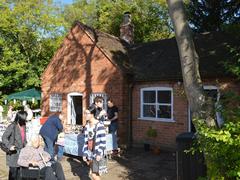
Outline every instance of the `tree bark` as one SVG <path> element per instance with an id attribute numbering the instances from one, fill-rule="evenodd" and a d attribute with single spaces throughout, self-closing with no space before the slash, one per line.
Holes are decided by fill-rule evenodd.
<path id="1" fill-rule="evenodd" d="M 206 97 L 203 91 L 203 87 L 199 71 L 199 58 L 195 49 L 191 31 L 187 22 L 184 10 L 184 5 L 182 0 L 167 0 L 168 5 L 169 9 L 169 13 L 173 24 L 180 57 L 183 80 L 185 92 L 192 112 L 193 123 L 197 131 L 197 123 L 193 120 L 198 119 L 205 120 L 208 126 L 216 126 L 213 114 L 212 115 L 213 109 L 213 103 L 206 100 Z"/>

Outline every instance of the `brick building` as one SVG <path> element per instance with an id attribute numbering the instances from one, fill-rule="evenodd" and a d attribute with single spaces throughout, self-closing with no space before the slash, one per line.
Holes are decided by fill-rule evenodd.
<path id="1" fill-rule="evenodd" d="M 162 147 L 169 148 L 175 148 L 176 144 L 175 140 L 177 135 L 183 132 L 193 131 L 191 124 L 191 113 L 189 109 L 187 100 L 184 94 L 181 69 L 177 46 L 175 38 L 140 44 L 133 44 L 133 37 L 126 37 L 124 30 L 128 30 L 133 31 L 133 26 L 126 28 L 126 25 L 130 24 L 126 19 L 126 23 L 121 25 L 122 30 L 120 38 L 95 30 L 79 22 L 75 23 L 42 75 L 42 115 L 47 116 L 52 112 L 62 112 L 67 123 L 80 124 L 84 124 L 84 116 L 83 112 L 96 95 L 113 98 L 114 102 L 119 107 L 119 135 L 122 142 L 142 143 L 146 137 L 147 130 L 151 127 L 157 130 L 157 137 L 154 142 Z M 227 73 L 222 64 L 219 62 L 228 60 L 230 56 L 226 47 L 227 44 L 238 45 L 236 40 L 227 35 L 220 33 L 208 33 L 196 35 L 194 39 L 200 60 L 200 73 L 205 86 L 206 91 L 217 100 L 221 93 L 229 89 L 233 89 L 239 92 L 240 85 L 231 74 Z M 126 34 L 133 36 L 132 32 Z"/>

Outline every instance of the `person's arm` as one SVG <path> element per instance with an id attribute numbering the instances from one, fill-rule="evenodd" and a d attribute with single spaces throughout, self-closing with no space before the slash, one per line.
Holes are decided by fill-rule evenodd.
<path id="1" fill-rule="evenodd" d="M 86 125 L 84 129 L 84 142 L 82 150 L 83 153 L 83 158 L 85 157 L 86 158 L 87 158 L 88 154 L 87 152 L 88 150 L 88 143 L 87 145 L 88 141 L 87 143 L 88 139 L 88 130 L 87 129 L 88 125 Z M 85 159 L 82 159 L 84 160 L 85 160 Z"/>
<path id="2" fill-rule="evenodd" d="M 50 161 L 51 157 L 49 153 L 43 150 L 42 149 L 41 153 L 43 157 L 45 162 L 46 162 Z"/>
<path id="3" fill-rule="evenodd" d="M 59 130 L 57 131 L 61 131 L 59 132 L 63 131 L 63 125 L 60 118 L 56 118 L 55 120 L 57 129 Z"/>
<path id="4" fill-rule="evenodd" d="M 16 146 L 10 142 L 11 137 L 10 139 L 10 137 L 13 133 L 15 126 L 14 124 L 10 124 L 6 129 L 4 133 L 3 134 L 2 139 L 3 145 L 4 143 L 6 147 L 11 150 L 15 150 L 13 148 Z"/>
<path id="5" fill-rule="evenodd" d="M 29 151 L 25 148 L 24 148 L 22 149 L 21 149 L 18 160 L 17 162 L 19 166 L 28 167 L 29 167 L 29 164 L 32 163 L 31 157 L 33 157 L 29 154 L 33 153 Z"/>
<path id="6" fill-rule="evenodd" d="M 95 142 L 96 146 L 95 145 L 96 155 L 98 156 L 102 156 L 104 153 L 105 148 L 106 150 L 106 133 L 105 128 L 103 124 L 99 123 L 98 128 L 97 126 L 96 138 Z"/>
<path id="7" fill-rule="evenodd" d="M 118 112 L 114 112 L 114 117 L 108 120 L 113 121 L 117 119 L 118 119 Z"/>

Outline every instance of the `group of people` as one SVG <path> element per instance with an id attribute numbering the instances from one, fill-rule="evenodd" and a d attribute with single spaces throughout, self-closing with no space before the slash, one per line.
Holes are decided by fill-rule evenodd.
<path id="1" fill-rule="evenodd" d="M 16 119 L 15 118 L 17 111 L 14 111 L 14 109 L 12 105 L 11 104 L 8 108 L 6 120 L 10 122 L 12 122 Z M 29 121 L 31 121 L 33 117 L 33 112 L 28 104 L 26 104 L 23 109 L 23 110 L 27 112 L 27 116 L 26 120 Z M 4 122 L 3 121 L 3 114 L 4 110 L 2 105 L 0 103 L 0 123 Z"/>
<path id="2" fill-rule="evenodd" d="M 54 149 L 58 136 L 58 134 L 64 130 L 62 119 L 63 119 L 62 115 L 51 115 L 41 127 L 39 134 L 31 137 L 30 142 L 27 143 L 26 138 L 26 124 L 28 113 L 25 111 L 18 111 L 13 123 L 8 126 L 2 137 L 2 142 L 9 148 L 10 152 L 6 154 L 7 158 L 7 166 L 9 166 L 9 180 L 15 180 L 18 176 L 19 167 L 38 166 L 40 173 L 44 176 L 46 180 L 50 180 L 55 179 L 64 180 L 65 178 L 61 164 L 54 159 L 55 153 Z M 108 108 L 107 112 L 103 108 L 103 98 L 98 96 L 94 99 L 94 103 L 87 108 L 85 112 L 86 123 L 84 127 L 84 145 L 82 150 L 83 154 L 83 160 L 90 166 L 92 178 L 96 180 L 100 179 L 100 175 L 107 172 L 106 159 L 105 161 L 106 139 L 106 132 L 104 124 L 105 119 L 111 121 L 109 128 L 109 132 L 116 136 L 118 114 L 118 110 L 111 99 L 107 100 Z M 40 144 L 42 138 L 44 145 L 44 150 Z"/>
<path id="3" fill-rule="evenodd" d="M 19 175 L 19 166 L 25 167 L 36 166 L 39 168 L 40 173 L 44 178 L 46 180 L 65 180 L 65 178 L 61 164 L 51 159 L 51 155 L 40 146 L 41 138 L 38 134 L 36 136 L 32 136 L 29 142 L 27 144 L 26 135 L 26 128 L 27 112 L 23 110 L 17 112 L 13 123 L 10 124 L 5 131 L 2 137 L 2 143 L 10 150 L 6 154 L 6 162 L 9 169 L 9 173 L 8 180 L 14 180 L 18 179 Z"/>
<path id="4" fill-rule="evenodd" d="M 107 172 L 106 157 L 106 132 L 104 124 L 104 121 L 111 121 L 109 128 L 109 132 L 114 134 L 112 135 L 116 135 L 117 128 L 118 110 L 116 106 L 114 106 L 112 99 L 108 99 L 107 102 L 108 107 L 107 112 L 103 109 L 103 106 L 104 100 L 102 97 L 98 96 L 94 98 L 94 102 L 85 112 L 86 122 L 87 122 L 84 129 L 84 137 L 83 156 L 83 160 L 90 166 L 92 177 L 95 180 L 99 180 L 102 173 L 106 173 Z M 116 140 L 116 138 L 112 139 Z"/>

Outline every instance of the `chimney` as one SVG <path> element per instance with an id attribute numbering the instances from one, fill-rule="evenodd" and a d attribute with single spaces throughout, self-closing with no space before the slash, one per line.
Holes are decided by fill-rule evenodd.
<path id="1" fill-rule="evenodd" d="M 133 44 L 134 32 L 134 27 L 132 23 L 131 22 L 131 16 L 130 12 L 125 12 L 123 17 L 123 21 L 120 26 L 120 39 L 124 40 L 125 41 L 129 44 Z"/>

